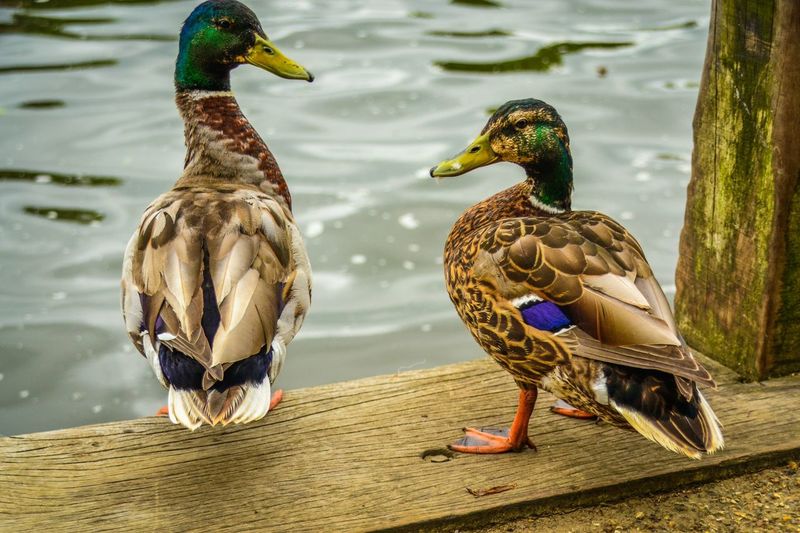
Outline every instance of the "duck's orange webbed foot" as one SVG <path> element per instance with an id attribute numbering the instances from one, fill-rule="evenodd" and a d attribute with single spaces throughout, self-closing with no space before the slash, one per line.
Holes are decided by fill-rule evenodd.
<path id="1" fill-rule="evenodd" d="M 597 416 L 588 412 L 576 408 L 562 400 L 557 400 L 551 408 L 552 412 L 566 417 L 584 420 L 593 420 L 597 419 Z"/>
<path id="2" fill-rule="evenodd" d="M 491 454 L 521 451 L 527 447 L 537 450 L 535 446 L 528 436 L 528 425 L 537 397 L 537 389 L 528 390 L 520 389 L 519 402 L 513 423 L 510 429 L 476 428 L 464 428 L 465 435 L 455 443 L 448 446 L 451 450 L 464 453 Z"/>
<path id="3" fill-rule="evenodd" d="M 155 416 L 168 416 L 169 414 L 169 409 L 167 405 L 163 405 L 155 414 Z"/>
<path id="4" fill-rule="evenodd" d="M 511 432 L 509 429 L 481 428 L 464 428 L 465 436 L 447 447 L 454 451 L 464 453 L 487 454 L 493 454 L 511 452 L 519 452 L 528 446 L 536 451 L 536 447 L 527 435 L 522 438 L 514 439 L 520 442 L 513 441 L 509 436 Z"/>

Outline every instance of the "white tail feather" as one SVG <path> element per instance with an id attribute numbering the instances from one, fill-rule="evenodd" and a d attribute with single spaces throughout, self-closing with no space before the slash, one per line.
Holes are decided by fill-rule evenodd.
<path id="1" fill-rule="evenodd" d="M 246 386 L 243 400 L 236 410 L 231 415 L 225 423 L 238 423 L 242 424 L 252 422 L 262 418 L 268 413 L 271 397 L 271 388 L 269 380 L 265 379 L 260 385 L 251 384 Z"/>
<path id="2" fill-rule="evenodd" d="M 180 424 L 193 431 L 202 425 L 204 416 L 202 412 L 196 405 L 192 397 L 194 393 L 189 390 L 180 390 L 170 386 L 168 396 L 168 407 L 170 420 L 175 424 Z"/>
<path id="3" fill-rule="evenodd" d="M 241 400 L 232 412 L 226 413 L 214 420 L 209 416 L 207 404 L 201 398 L 205 397 L 204 393 L 190 390 L 181 390 L 170 387 L 168 400 L 169 418 L 175 424 L 180 424 L 191 430 L 195 430 L 203 424 L 214 426 L 218 423 L 224 426 L 230 423 L 243 424 L 256 421 L 264 417 L 268 413 L 271 397 L 271 388 L 268 378 L 262 384 L 249 384 L 241 386 L 242 396 Z"/>

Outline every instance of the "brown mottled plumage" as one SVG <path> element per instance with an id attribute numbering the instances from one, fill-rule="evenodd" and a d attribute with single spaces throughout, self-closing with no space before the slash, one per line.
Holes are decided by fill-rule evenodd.
<path id="1" fill-rule="evenodd" d="M 212 0 L 197 7 L 184 24 L 176 70 L 176 103 L 185 124 L 186 157 L 183 173 L 171 190 L 157 198 L 146 210 L 125 251 L 122 281 L 122 307 L 127 330 L 136 348 L 145 355 L 160 382 L 169 389 L 169 419 L 193 430 L 202 424 L 246 423 L 261 418 L 279 401 L 279 393 L 271 400 L 271 386 L 283 364 L 286 348 L 301 327 L 311 297 L 311 271 L 304 245 L 293 217 L 290 192 L 273 155 L 242 113 L 229 88 L 229 70 L 246 61 L 282 76 L 310 81 L 314 77 L 284 56 L 268 42 L 253 12 L 236 0 Z"/>
<path id="2" fill-rule="evenodd" d="M 203 366 L 202 388 L 186 392 L 171 391 L 171 395 L 187 395 L 188 425 L 250 421 L 235 416 L 249 389 L 241 385 L 226 388 L 224 398 L 212 391 L 214 384 L 222 382 L 228 367 L 272 347 L 270 380 L 274 380 L 285 356 L 285 348 L 300 328 L 310 300 L 310 266 L 291 212 L 289 190 L 270 151 L 241 113 L 233 96 L 185 92 L 176 97 L 186 125 L 187 158 L 184 173 L 171 190 L 160 197 L 145 211 L 140 226 L 128 246 L 123 284 L 123 302 L 129 333 L 140 351 L 148 356 L 155 368 L 159 363 L 157 346 L 164 345 L 193 359 Z M 202 323 L 204 312 L 204 275 L 212 284 L 220 321 L 214 335 L 209 339 Z M 151 350 L 145 348 L 139 320 L 144 324 Z M 155 369 L 165 386 L 171 386 L 161 369 Z M 160 330 L 155 326 L 158 319 L 164 322 Z"/>
<path id="3" fill-rule="evenodd" d="M 694 383 L 715 386 L 710 374 L 697 362 L 679 334 L 666 299 L 636 239 L 617 222 L 598 212 L 569 210 L 572 186 L 571 161 L 567 129 L 553 108 L 537 100 L 509 101 L 492 117 L 479 138 L 459 156 L 431 170 L 434 177 L 457 175 L 499 160 L 513 161 L 525 167 L 528 179 L 471 207 L 457 220 L 446 241 L 444 256 L 446 287 L 458 313 L 482 348 L 513 376 L 519 387 L 535 399 L 535 387 L 542 387 L 579 409 L 623 428 L 632 428 L 668 448 L 695 458 L 720 448 L 723 443 L 716 418 Z M 522 401 L 509 438 L 471 429 L 454 449 L 482 453 L 520 450 L 527 442 L 519 430 L 530 415 Z"/>

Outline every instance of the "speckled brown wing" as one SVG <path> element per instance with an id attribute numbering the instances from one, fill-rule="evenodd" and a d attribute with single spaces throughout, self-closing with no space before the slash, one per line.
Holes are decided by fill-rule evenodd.
<path id="1" fill-rule="evenodd" d="M 123 275 L 123 309 L 131 336 L 138 335 L 135 323 L 138 315 L 153 344 L 156 340 L 198 361 L 205 368 L 204 389 L 221 379 L 227 367 L 256 353 L 273 341 L 284 301 L 284 289 L 291 289 L 291 281 L 296 274 L 292 267 L 292 232 L 287 223 L 287 213 L 273 198 L 254 190 L 225 190 L 195 187 L 173 190 L 158 198 L 146 211 L 125 256 L 131 270 Z M 139 302 L 129 293 L 138 292 Z"/>
<path id="2" fill-rule="evenodd" d="M 481 245 L 483 272 L 475 272 L 491 278 L 507 300 L 533 295 L 557 304 L 579 330 L 559 335 L 574 354 L 597 360 L 642 368 L 656 369 L 697 381 L 714 384 L 708 372 L 698 364 L 680 337 L 668 304 L 637 241 L 619 224 L 600 212 L 580 211 L 545 217 L 524 217 L 507 219 L 485 229 Z"/>

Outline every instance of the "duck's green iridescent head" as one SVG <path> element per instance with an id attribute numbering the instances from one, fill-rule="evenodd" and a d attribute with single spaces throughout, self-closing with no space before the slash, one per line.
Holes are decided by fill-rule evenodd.
<path id="1" fill-rule="evenodd" d="M 453 158 L 440 163 L 430 171 L 431 176 L 437 178 L 457 176 L 474 169 L 501 161 L 516 163 L 524 168 L 529 179 L 533 180 L 533 193 L 538 201 L 547 205 L 565 209 L 569 207 L 572 185 L 572 162 L 566 125 L 553 107 L 540 100 L 533 99 L 512 100 L 498 108 L 476 139 L 463 151 Z"/>
<path id="2" fill-rule="evenodd" d="M 195 8 L 184 23 L 180 35 L 179 51 L 176 63 L 175 82 L 177 91 L 198 90 L 222 91 L 230 89 L 230 71 L 241 64 L 248 63 L 273 73 L 283 78 L 313 81 L 313 75 L 302 67 L 282 54 L 267 38 L 256 15 L 246 6 L 236 0 L 208 0 Z"/>

